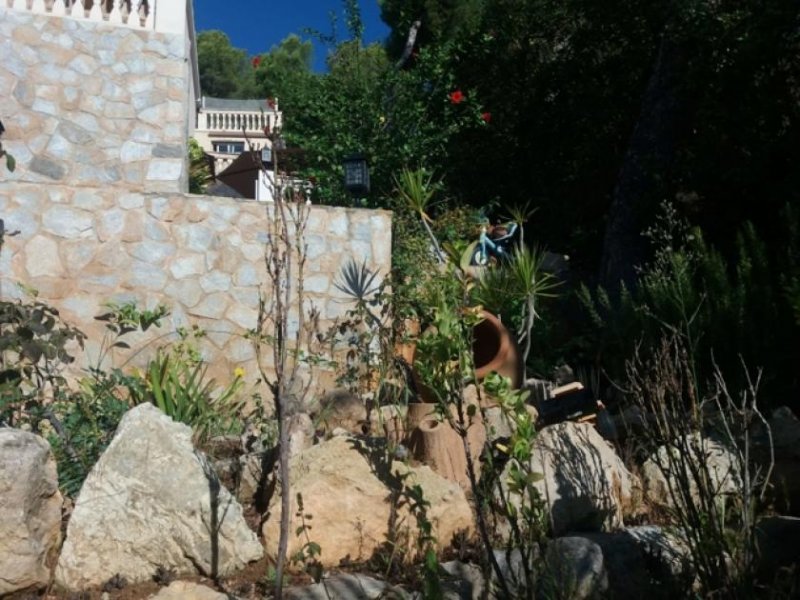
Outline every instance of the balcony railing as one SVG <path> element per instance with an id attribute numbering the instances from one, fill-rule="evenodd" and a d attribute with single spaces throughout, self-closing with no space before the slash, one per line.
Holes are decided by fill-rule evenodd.
<path id="1" fill-rule="evenodd" d="M 82 19 L 92 21 L 100 21 L 132 28 L 174 33 L 184 33 L 184 24 L 186 20 L 186 8 L 181 2 L 150 0 L 4 0 L 7 8 L 29 12 Z M 183 13 L 180 16 L 176 11 Z"/>
<path id="2" fill-rule="evenodd" d="M 199 128 L 209 131 L 242 132 L 262 132 L 266 126 L 271 130 L 281 126 L 280 113 L 266 112 L 262 113 L 244 112 L 201 112 Z"/>

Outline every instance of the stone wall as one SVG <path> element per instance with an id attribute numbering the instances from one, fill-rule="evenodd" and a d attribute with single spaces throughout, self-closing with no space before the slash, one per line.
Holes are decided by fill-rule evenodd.
<path id="1" fill-rule="evenodd" d="M 104 329 L 93 317 L 104 312 L 104 302 L 134 300 L 149 309 L 162 302 L 170 308 L 171 316 L 159 331 L 133 340 L 134 351 L 144 347 L 153 348 L 153 339 L 174 332 L 176 327 L 198 325 L 208 333 L 199 343 L 203 355 L 219 379 L 225 382 L 237 365 L 253 373 L 254 348 L 242 335 L 255 326 L 260 286 L 266 283 L 264 260 L 267 225 L 266 205 L 255 201 L 180 194 L 139 193 L 110 188 L 92 188 L 4 182 L 0 184 L 0 211 L 6 230 L 20 232 L 5 239 L 0 258 L 0 297 L 21 298 L 27 293 L 17 283 L 38 290 L 38 298 L 56 306 L 65 319 L 89 335 L 85 356 L 91 362 L 99 355 Z M 305 284 L 308 298 L 320 309 L 323 329 L 351 306 L 333 284 L 342 263 L 351 256 L 386 274 L 390 266 L 391 212 L 311 206 L 305 239 L 309 245 Z M 116 362 L 129 359 L 131 352 L 119 351 Z"/>
<path id="2" fill-rule="evenodd" d="M 191 81 L 186 35 L 137 30 L 105 23 L 0 8 L 0 117 L 6 129 L 2 144 L 18 160 L 18 171 L 1 175 L 4 180 L 124 189 L 128 192 L 180 192 L 186 190 L 186 132 L 195 110 L 189 106 Z"/>
<path id="3" fill-rule="evenodd" d="M 83 363 L 97 361 L 105 329 L 93 318 L 104 311 L 104 302 L 134 300 L 149 309 L 163 302 L 171 311 L 170 320 L 158 331 L 130 340 L 134 349 L 111 357 L 118 365 L 132 356 L 140 365 L 157 343 L 180 327 L 199 325 L 207 334 L 200 342 L 201 352 L 220 381 L 228 381 L 235 366 L 254 371 L 254 350 L 242 334 L 256 325 L 260 285 L 266 282 L 264 262 L 268 208 L 259 202 L 186 195 L 187 132 L 195 117 L 190 70 L 192 34 L 137 30 L 108 23 L 1 8 L 0 14 L 0 116 L 6 129 L 2 144 L 17 160 L 17 170 L 11 174 L 0 164 L 0 216 L 7 230 L 18 234 L 6 237 L 0 256 L 0 298 L 22 298 L 26 292 L 18 283 L 38 291 L 38 298 L 57 307 L 65 319 L 89 335 Z M 390 265 L 391 217 L 389 212 L 313 207 L 307 231 L 308 261 L 305 285 L 309 297 L 321 311 L 323 328 L 349 307 L 332 284 L 341 265 L 349 255 L 387 274 Z"/>

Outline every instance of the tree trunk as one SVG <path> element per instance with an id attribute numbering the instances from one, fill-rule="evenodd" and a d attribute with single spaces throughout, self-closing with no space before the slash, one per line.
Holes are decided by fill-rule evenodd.
<path id="1" fill-rule="evenodd" d="M 610 293 L 616 296 L 621 282 L 630 288 L 635 285 L 637 267 L 645 258 L 645 242 L 641 234 L 647 224 L 645 219 L 652 214 L 655 206 L 666 197 L 669 170 L 675 154 L 677 136 L 685 101 L 681 88 L 686 66 L 686 52 L 665 33 L 661 40 L 650 78 L 643 97 L 639 116 L 630 140 L 613 195 L 606 228 L 600 275 L 600 279 Z"/>

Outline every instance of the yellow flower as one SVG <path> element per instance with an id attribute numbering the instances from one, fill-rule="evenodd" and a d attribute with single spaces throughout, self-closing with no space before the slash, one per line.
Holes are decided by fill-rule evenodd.
<path id="1" fill-rule="evenodd" d="M 245 371 L 243 367 L 238 367 L 234 369 L 234 374 L 236 378 L 243 378 L 245 374 Z"/>

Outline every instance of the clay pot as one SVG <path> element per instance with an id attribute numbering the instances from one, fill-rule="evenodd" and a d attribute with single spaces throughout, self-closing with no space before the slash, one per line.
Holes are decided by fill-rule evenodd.
<path id="1" fill-rule="evenodd" d="M 493 371 L 510 378 L 512 389 L 518 389 L 522 383 L 523 377 L 523 370 L 522 355 L 512 335 L 505 327 L 496 316 L 483 310 L 481 314 L 483 319 L 473 330 L 473 342 L 472 347 L 477 380 L 481 380 Z"/>
<path id="2" fill-rule="evenodd" d="M 395 355 L 403 359 L 409 365 L 413 365 L 414 357 L 416 349 L 416 341 L 420 332 L 420 324 L 418 320 L 414 319 L 405 319 L 403 322 L 403 327 L 402 331 L 406 340 L 404 341 L 400 340 L 395 343 L 394 349 Z"/>
<path id="3" fill-rule="evenodd" d="M 408 405 L 407 426 L 410 434 L 406 442 L 414 458 L 428 465 L 441 476 L 457 483 L 465 489 L 469 488 L 469 481 L 463 443 L 458 433 L 452 428 L 447 420 L 439 420 L 435 410 L 435 405 L 430 403 L 411 403 Z M 467 437 L 473 462 L 478 476 L 480 473 L 480 455 L 486 440 L 486 430 L 479 410 L 471 419 L 467 431 Z M 456 408 L 451 406 L 453 418 L 456 418 Z"/>

